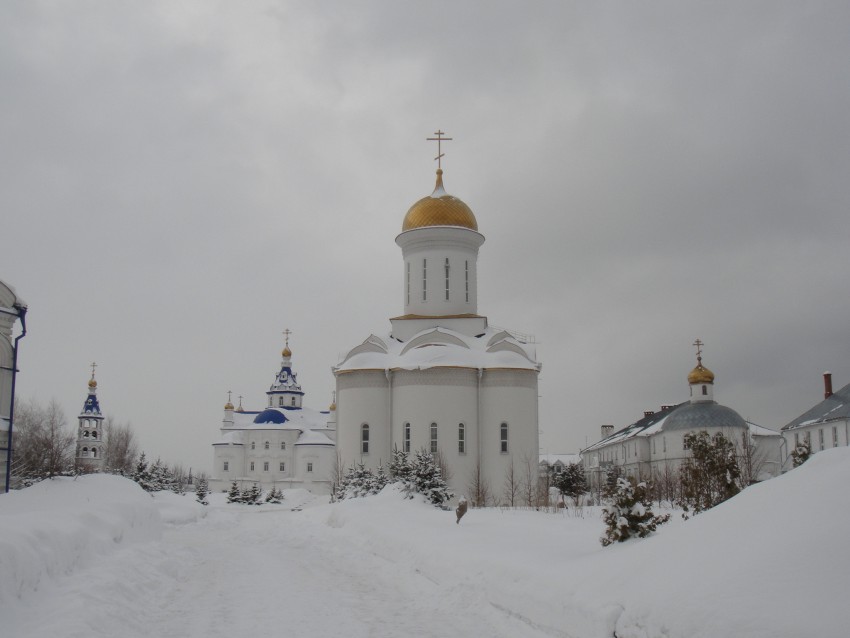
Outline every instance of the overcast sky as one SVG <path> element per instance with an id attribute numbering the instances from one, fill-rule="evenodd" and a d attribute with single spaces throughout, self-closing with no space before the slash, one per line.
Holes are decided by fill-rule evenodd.
<path id="1" fill-rule="evenodd" d="M 486 240 L 479 257 L 479 310 L 495 325 L 535 335 L 543 371 L 540 378 L 541 452 L 573 452 L 598 439 L 600 424 L 628 425 L 649 409 L 686 400 L 696 337 L 705 341 L 704 362 L 716 374 L 715 397 L 756 423 L 778 429 L 823 398 L 822 372 L 832 370 L 836 389 L 850 382 L 848 266 L 850 182 L 850 7 L 847 2 L 249 2 L 47 2 L 7 0 L 0 4 L 0 276 L 29 304 L 28 334 L 21 343 L 19 397 L 58 400 L 74 425 L 85 398 L 90 362 L 96 361 L 101 407 L 120 421 L 131 421 L 147 455 L 208 471 L 228 389 L 256 410 L 278 369 L 286 327 L 307 406 L 326 409 L 334 386 L 331 368 L 348 349 L 389 329 L 388 318 L 403 313 L 401 252 L 394 242 L 409 205 L 433 190 L 436 149 L 424 139 L 440 128 L 454 138 L 444 146 L 445 187 L 472 207 Z"/>

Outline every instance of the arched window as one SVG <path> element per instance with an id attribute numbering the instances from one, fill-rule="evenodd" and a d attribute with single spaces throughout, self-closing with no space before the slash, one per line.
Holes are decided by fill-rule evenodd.
<path id="1" fill-rule="evenodd" d="M 423 259 L 423 266 L 422 270 L 423 280 L 423 295 L 422 300 L 427 302 L 427 259 Z"/>
<path id="2" fill-rule="evenodd" d="M 438 427 L 436 423 L 431 423 L 430 430 L 430 451 L 432 454 L 436 454 L 438 450 Z"/>
<path id="3" fill-rule="evenodd" d="M 702 393 L 703 395 L 707 395 L 708 394 L 707 390 L 707 386 L 705 385 L 703 385 L 702 388 Z"/>
<path id="4" fill-rule="evenodd" d="M 84 447 L 82 450 L 82 457 L 84 458 L 88 457 L 88 447 Z"/>
<path id="5" fill-rule="evenodd" d="M 284 407 L 284 398 L 285 397 L 281 396 L 279 398 L 279 407 Z"/>
<path id="6" fill-rule="evenodd" d="M 255 448 L 255 443 L 253 440 L 251 443 L 251 449 L 254 450 Z"/>
<path id="7" fill-rule="evenodd" d="M 462 422 L 458 426 L 458 454 L 466 454 L 465 441 L 465 426 Z"/>
<path id="8" fill-rule="evenodd" d="M 84 433 L 84 438 L 89 438 L 90 434 L 89 431 L 86 430 Z"/>
<path id="9" fill-rule="evenodd" d="M 91 458 L 97 458 L 97 448 L 92 448 L 91 452 L 92 452 L 91 456 L 93 457 Z"/>
<path id="10" fill-rule="evenodd" d="M 364 423 L 361 427 L 361 454 L 369 454 L 369 425 Z"/>
<path id="11" fill-rule="evenodd" d="M 409 422 L 404 424 L 403 439 L 403 453 L 410 453 L 411 443 L 411 426 Z"/>
<path id="12" fill-rule="evenodd" d="M 95 439 L 97 438 L 97 432 L 96 430 L 91 432 L 91 437 Z"/>
<path id="13" fill-rule="evenodd" d="M 250 464 L 250 471 L 254 471 L 255 467 L 255 465 L 254 461 L 251 461 Z"/>
<path id="14" fill-rule="evenodd" d="M 271 449 L 270 448 L 270 443 L 269 441 L 265 441 L 264 445 L 264 449 L 267 450 Z"/>
<path id="15" fill-rule="evenodd" d="M 445 300 L 449 302 L 450 294 L 449 278 L 450 270 L 450 266 L 449 259 L 450 258 L 446 257 L 445 262 Z"/>
<path id="16" fill-rule="evenodd" d="M 281 441 L 281 445 L 280 448 L 281 450 L 285 450 L 286 448 L 286 443 L 285 441 Z"/>
<path id="17" fill-rule="evenodd" d="M 508 453 L 508 423 L 502 422 L 500 428 L 500 453 Z"/>
<path id="18" fill-rule="evenodd" d="M 296 397 L 294 396 L 292 397 L 291 398 L 291 406 L 295 406 L 296 404 Z"/>

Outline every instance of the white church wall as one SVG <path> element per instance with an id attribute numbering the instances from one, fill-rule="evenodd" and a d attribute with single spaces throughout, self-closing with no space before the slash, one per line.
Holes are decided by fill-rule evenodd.
<path id="1" fill-rule="evenodd" d="M 363 462 L 366 467 L 376 469 L 380 460 L 387 464 L 391 450 L 390 445 L 387 379 L 383 370 L 367 370 L 342 374 L 337 377 L 337 413 L 338 419 L 337 444 L 342 454 L 341 461 L 345 470 L 357 463 Z M 364 455 L 361 451 L 361 433 L 363 424 L 369 424 L 369 446 L 368 453 Z"/>

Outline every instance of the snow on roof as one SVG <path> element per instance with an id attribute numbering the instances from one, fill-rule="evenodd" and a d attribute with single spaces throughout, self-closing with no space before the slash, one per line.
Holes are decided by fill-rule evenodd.
<path id="1" fill-rule="evenodd" d="M 380 338 L 371 335 L 366 341 L 352 349 L 334 369 L 335 373 L 343 373 L 356 370 L 371 369 L 385 370 L 390 369 L 415 370 L 437 367 L 455 367 L 495 369 L 502 368 L 536 370 L 540 369 L 533 344 L 523 343 L 505 331 L 488 328 L 481 335 L 470 337 L 446 328 L 438 327 L 424 330 L 406 342 L 400 342 L 390 335 Z"/>
<path id="2" fill-rule="evenodd" d="M 824 423 L 832 421 L 850 419 L 850 384 L 848 384 L 801 415 L 786 425 L 782 427 L 782 431 L 790 430 L 819 423 Z"/>
<path id="3" fill-rule="evenodd" d="M 682 402 L 681 404 L 670 406 L 663 406 L 667 408 L 649 415 L 595 443 L 584 449 L 582 453 L 598 449 L 633 438 L 637 436 L 648 436 L 658 433 L 663 428 L 663 424 L 667 417 L 674 411 L 687 404 Z"/>
<path id="4" fill-rule="evenodd" d="M 745 421 L 749 427 L 749 431 L 752 436 L 781 436 L 781 433 L 775 430 L 758 425 L 748 421 Z"/>
<path id="5" fill-rule="evenodd" d="M 261 412 L 233 412 L 233 425 L 224 427 L 224 435 L 212 445 L 235 444 L 239 445 L 244 444 L 244 432 L 251 431 L 276 430 L 296 431 L 300 432 L 296 445 L 302 444 L 321 445 L 334 445 L 333 441 L 320 432 L 332 431 L 327 422 L 329 413 L 306 408 L 288 408 L 267 408 Z M 254 423 L 255 418 L 268 412 L 274 412 L 285 418 L 284 422 L 267 421 L 260 423 Z"/>
<path id="6" fill-rule="evenodd" d="M 559 462 L 564 465 L 568 465 L 574 463 L 581 463 L 581 454 L 544 454 L 539 456 L 540 463 L 545 463 L 551 466 Z"/>
<path id="7" fill-rule="evenodd" d="M 334 442 L 322 433 L 310 430 L 308 430 L 303 432 L 295 444 L 297 446 L 308 445 L 331 446 L 335 446 Z"/>

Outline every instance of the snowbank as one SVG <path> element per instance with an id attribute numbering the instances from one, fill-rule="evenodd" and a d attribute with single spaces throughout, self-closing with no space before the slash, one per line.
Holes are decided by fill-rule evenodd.
<path id="1" fill-rule="evenodd" d="M 27 489 L 0 495 L 0 603 L 38 589 L 45 581 L 70 572 L 90 561 L 103 559 L 112 549 L 125 543 L 158 539 L 161 535 L 162 521 L 154 500 L 131 480 L 111 475 L 88 475 L 77 478 L 59 478 L 41 482 Z"/>

